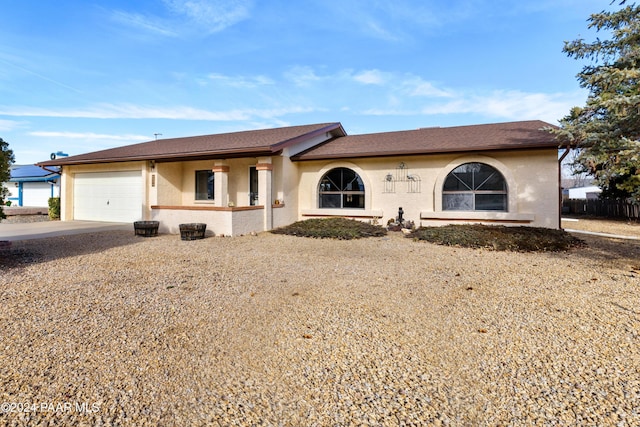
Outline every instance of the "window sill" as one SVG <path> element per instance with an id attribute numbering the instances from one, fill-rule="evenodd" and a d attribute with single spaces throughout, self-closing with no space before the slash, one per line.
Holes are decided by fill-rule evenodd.
<path id="1" fill-rule="evenodd" d="M 301 216 L 310 216 L 329 217 L 333 216 L 340 217 L 369 218 L 381 218 L 383 214 L 382 210 L 349 209 L 306 209 L 301 212 Z"/>
<path id="2" fill-rule="evenodd" d="M 480 221 L 503 222 L 517 222 L 524 223 L 533 222 L 535 219 L 535 214 L 521 213 L 496 212 L 461 211 L 441 211 L 439 212 L 420 212 L 420 219 L 426 220 L 461 221 Z"/>

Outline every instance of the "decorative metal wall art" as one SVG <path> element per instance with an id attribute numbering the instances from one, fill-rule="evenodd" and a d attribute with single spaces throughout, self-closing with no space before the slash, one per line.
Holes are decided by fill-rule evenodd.
<path id="1" fill-rule="evenodd" d="M 421 181 L 420 176 L 414 173 L 410 173 L 409 169 L 405 163 L 401 162 L 395 169 L 395 173 L 388 172 L 385 177 L 383 191 L 385 193 L 396 193 L 396 182 L 401 182 L 406 183 L 406 189 L 407 193 L 421 193 Z"/>

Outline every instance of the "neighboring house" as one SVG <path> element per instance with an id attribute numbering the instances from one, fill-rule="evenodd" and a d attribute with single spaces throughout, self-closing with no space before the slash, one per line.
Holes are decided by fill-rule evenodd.
<path id="1" fill-rule="evenodd" d="M 569 199 L 582 199 L 589 200 L 598 199 L 600 194 L 603 190 L 597 186 L 586 186 L 584 187 L 578 187 L 566 189 L 567 194 Z"/>
<path id="2" fill-rule="evenodd" d="M 46 170 L 34 165 L 12 165 L 10 168 L 10 182 L 2 184 L 9 190 L 9 195 L 7 200 L 11 201 L 12 206 L 39 207 L 48 207 L 48 198 L 59 196 L 59 188 L 60 176 L 58 172 L 58 168 L 54 166 Z"/>
<path id="3" fill-rule="evenodd" d="M 558 145 L 552 134 L 541 129 L 550 125 L 539 120 L 507 123 L 416 130 L 348 136 L 339 122 L 159 140 L 42 162 L 43 167 L 62 166 L 62 220 L 130 221 L 143 220 L 160 220 L 160 231 L 177 233 L 180 223 L 201 222 L 218 235 L 238 235 L 280 227 L 305 218 L 337 216 L 378 221 L 382 224 L 397 216 L 399 208 L 403 208 L 405 218 L 421 225 L 467 222 L 528 225 L 552 228 L 559 228 L 560 201 Z"/>

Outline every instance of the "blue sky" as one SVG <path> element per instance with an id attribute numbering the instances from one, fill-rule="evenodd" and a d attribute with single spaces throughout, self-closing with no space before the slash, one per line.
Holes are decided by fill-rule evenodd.
<path id="1" fill-rule="evenodd" d="M 11 145 L 19 165 L 47 160 L 50 153 L 61 150 L 71 155 L 151 140 L 156 132 L 165 138 L 314 123 L 341 122 L 349 134 L 535 119 L 556 123 L 572 106 L 584 104 L 587 92 L 579 87 L 575 76 L 585 63 L 567 57 L 562 51 L 564 41 L 583 37 L 591 41 L 596 34 L 586 26 L 589 14 L 612 8 L 608 0 L 385 0 L 122 0 L 61 0 L 53 2 L 39 0 L 3 1 L 0 31 L 0 136 Z"/>

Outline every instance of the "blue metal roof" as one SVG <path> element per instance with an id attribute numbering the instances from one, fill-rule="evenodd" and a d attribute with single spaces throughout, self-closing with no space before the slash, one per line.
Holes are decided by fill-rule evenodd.
<path id="1" fill-rule="evenodd" d="M 59 167 L 49 167 L 49 171 L 45 170 L 40 167 L 33 165 L 12 165 L 10 168 L 10 182 L 33 181 L 50 181 L 59 178 Z M 50 172 L 55 171 L 57 172 Z"/>

